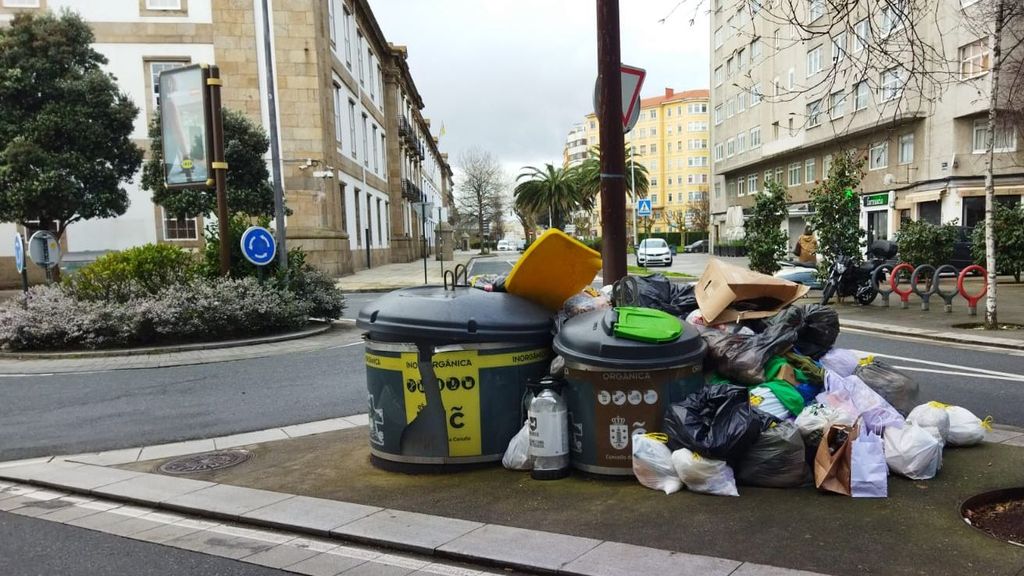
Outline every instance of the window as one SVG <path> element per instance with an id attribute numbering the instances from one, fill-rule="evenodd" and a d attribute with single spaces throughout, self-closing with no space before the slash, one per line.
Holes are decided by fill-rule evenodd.
<path id="1" fill-rule="evenodd" d="M 714 121 L 715 125 L 719 125 L 723 122 L 722 105 L 719 105 L 714 108 Z"/>
<path id="2" fill-rule="evenodd" d="M 716 199 L 721 197 L 721 184 L 717 181 L 714 185 L 714 191 Z"/>
<path id="3" fill-rule="evenodd" d="M 708 166 L 708 161 L 707 157 L 701 156 L 689 156 L 687 159 L 687 163 L 689 167 L 704 167 Z"/>
<path id="4" fill-rule="evenodd" d="M 372 140 L 373 152 L 374 172 L 379 174 L 379 160 L 378 153 L 377 137 L 378 129 L 376 125 L 372 125 Z"/>
<path id="5" fill-rule="evenodd" d="M 641 128 L 640 130 L 639 137 L 642 138 L 646 138 L 647 134 L 647 129 L 645 128 Z"/>
<path id="6" fill-rule="evenodd" d="M 370 90 L 370 97 L 373 102 L 376 98 L 376 91 L 375 68 L 373 52 L 370 48 L 367 48 L 367 57 L 369 78 Z"/>
<path id="7" fill-rule="evenodd" d="M 755 149 L 761 146 L 761 129 L 759 126 L 750 129 L 749 133 L 750 137 L 750 149 Z"/>
<path id="8" fill-rule="evenodd" d="M 783 186 L 784 186 L 783 175 L 783 169 L 780 167 L 775 169 L 774 181 Z"/>
<path id="9" fill-rule="evenodd" d="M 898 98 L 902 93 L 903 81 L 902 74 L 898 66 L 883 72 L 881 85 L 882 95 L 882 101 L 885 102 Z"/>
<path id="10" fill-rule="evenodd" d="M 767 184 L 773 180 L 773 171 L 770 169 L 764 171 L 764 175 L 763 180 L 766 188 Z"/>
<path id="11" fill-rule="evenodd" d="M 667 112 L 666 115 L 667 117 L 671 117 L 672 115 L 672 110 L 671 108 L 667 108 Z M 669 127 L 669 131 L 671 132 L 671 127 Z"/>
<path id="12" fill-rule="evenodd" d="M 656 194 L 652 194 L 651 196 L 651 200 L 652 204 L 657 204 L 658 202 L 658 195 Z"/>
<path id="13" fill-rule="evenodd" d="M 716 49 L 720 48 L 723 44 L 723 29 L 720 27 L 714 31 L 714 40 Z"/>
<path id="14" fill-rule="evenodd" d="M 856 54 L 865 49 L 870 41 L 870 27 L 869 20 L 865 18 L 854 25 L 853 47 L 852 52 Z"/>
<path id="15" fill-rule="evenodd" d="M 781 37 L 780 33 L 780 29 L 775 29 L 773 36 L 774 44 L 774 48 L 777 52 L 780 49 L 781 45 L 780 39 Z"/>
<path id="16" fill-rule="evenodd" d="M 673 200 L 673 195 L 674 194 L 670 193 L 668 195 L 668 202 L 671 203 L 675 200 Z"/>
<path id="17" fill-rule="evenodd" d="M 737 52 L 737 70 L 740 71 L 745 70 L 747 67 L 746 53 L 745 49 L 739 49 Z"/>
<path id="18" fill-rule="evenodd" d="M 883 38 L 903 27 L 904 9 L 903 2 L 897 1 L 892 4 L 886 5 L 882 10 L 880 28 L 881 35 Z"/>
<path id="19" fill-rule="evenodd" d="M 789 186 L 799 186 L 802 182 L 802 164 L 798 162 L 790 163 L 789 170 Z"/>
<path id="20" fill-rule="evenodd" d="M 879 170 L 887 167 L 888 163 L 888 141 L 884 141 L 872 145 L 869 152 L 869 170 Z"/>
<path id="21" fill-rule="evenodd" d="M 336 5 L 337 0 L 328 0 L 328 25 L 330 45 L 332 49 L 336 51 L 337 40 L 336 9 L 335 3 Z"/>
<path id="22" fill-rule="evenodd" d="M 788 90 L 792 91 L 795 86 L 795 68 L 790 68 L 788 72 L 788 82 L 787 84 Z"/>
<path id="23" fill-rule="evenodd" d="M 351 70 L 352 66 L 352 59 L 351 55 L 352 51 L 351 44 L 351 35 L 350 35 L 352 15 L 348 8 L 343 6 L 343 37 L 346 66 Z"/>
<path id="24" fill-rule="evenodd" d="M 817 100 L 807 104 L 807 115 L 808 127 L 816 127 L 821 125 L 821 100 Z"/>
<path id="25" fill-rule="evenodd" d="M 847 36 L 846 32 L 841 32 L 831 39 L 832 46 L 832 59 L 833 65 L 845 59 L 847 47 Z"/>
<path id="26" fill-rule="evenodd" d="M 868 104 L 869 96 L 869 90 L 867 81 L 861 81 L 855 85 L 854 89 L 855 93 L 855 111 L 866 109 Z"/>
<path id="27" fill-rule="evenodd" d="M 750 106 L 751 108 L 761 103 L 763 96 L 763 89 L 761 84 L 757 83 L 752 86 L 750 92 Z"/>
<path id="28" fill-rule="evenodd" d="M 830 169 L 831 169 L 833 158 L 831 154 L 823 156 L 822 179 L 828 179 Z"/>
<path id="29" fill-rule="evenodd" d="M 657 152 L 657 145 L 656 143 L 652 143 L 650 146 L 650 150 L 651 154 L 656 154 Z"/>
<path id="30" fill-rule="evenodd" d="M 658 182 L 657 177 L 651 177 L 650 180 L 650 186 L 652 187 L 656 187 L 658 186 Z"/>
<path id="31" fill-rule="evenodd" d="M 809 0 L 808 5 L 808 12 L 809 20 L 812 22 L 825 15 L 825 0 Z"/>
<path id="32" fill-rule="evenodd" d="M 356 143 L 356 116 L 355 103 L 353 100 L 349 100 L 349 125 L 350 131 L 351 153 L 352 157 L 356 159 L 358 158 Z"/>
<path id="33" fill-rule="evenodd" d="M 731 98 L 726 101 L 726 118 L 732 118 L 735 114 L 736 106 L 736 102 L 735 98 Z"/>
<path id="34" fill-rule="evenodd" d="M 746 140 L 747 136 L 746 132 L 742 132 L 737 135 L 736 139 L 737 145 L 737 153 L 742 153 L 746 151 Z"/>
<path id="35" fill-rule="evenodd" d="M 763 43 L 760 38 L 756 38 L 751 41 L 750 47 L 750 60 L 752 65 L 756 60 L 761 59 L 763 52 Z"/>
<path id="36" fill-rule="evenodd" d="M 813 158 L 805 160 L 804 170 L 805 180 L 806 184 L 811 184 L 815 182 L 816 176 L 816 160 Z"/>
<path id="37" fill-rule="evenodd" d="M 596 125 L 595 121 L 590 121 L 589 126 L 591 131 L 596 129 Z"/>
<path id="38" fill-rule="evenodd" d="M 747 188 L 749 194 L 757 194 L 758 192 L 757 185 L 758 187 L 758 183 L 757 174 L 748 176 Z"/>
<path id="39" fill-rule="evenodd" d="M 959 48 L 960 75 L 960 79 L 964 80 L 976 77 L 984 74 L 989 70 L 990 64 L 990 53 L 987 43 L 983 38 Z"/>
<path id="40" fill-rule="evenodd" d="M 1009 152 L 1016 151 L 1016 132 L 1013 126 L 1004 122 L 997 122 L 993 146 L 995 152 Z M 973 153 L 984 153 L 987 151 L 988 119 L 979 119 L 974 122 L 973 129 Z"/>
<path id="41" fill-rule="evenodd" d="M 645 155 L 647 152 L 647 146 L 648 145 L 644 144 L 640 146 L 640 155 Z"/>
<path id="42" fill-rule="evenodd" d="M 742 176 L 737 179 L 737 196 L 744 196 L 746 193 L 746 180 Z"/>
<path id="43" fill-rule="evenodd" d="M 150 69 L 153 105 L 152 109 L 155 114 L 159 107 L 159 77 L 161 72 L 172 69 L 188 65 L 188 62 L 180 61 L 176 62 L 162 61 L 149 62 Z M 5 5 L 11 5 L 5 0 Z"/>
<path id="44" fill-rule="evenodd" d="M 899 137 L 898 162 L 899 165 L 909 164 L 913 162 L 914 152 L 914 135 L 912 134 L 906 134 Z"/>
<path id="45" fill-rule="evenodd" d="M 717 162 L 722 160 L 724 156 L 723 151 L 723 144 L 719 143 L 714 146 L 714 160 Z"/>
<path id="46" fill-rule="evenodd" d="M 164 237 L 165 240 L 197 240 L 199 230 L 196 217 L 175 217 L 167 213 L 167 211 L 161 207 L 163 219 Z"/>
<path id="47" fill-rule="evenodd" d="M 773 96 L 778 97 L 781 92 L 781 85 L 779 77 L 775 77 L 772 82 L 773 90 Z"/>
<path id="48" fill-rule="evenodd" d="M 708 130 L 708 122 L 689 122 L 687 128 L 688 132 L 704 132 Z"/>
<path id="49" fill-rule="evenodd" d="M 365 113 L 362 114 L 363 124 L 363 128 L 362 132 L 363 140 L 363 147 L 364 165 L 368 167 L 369 166 L 368 143 L 367 144 L 368 136 L 368 115 Z"/>
<path id="50" fill-rule="evenodd" d="M 359 80 L 361 85 L 365 85 L 364 66 L 364 62 L 362 57 L 362 53 L 364 40 L 362 33 L 357 33 L 357 47 L 358 69 L 358 74 Z"/>
<path id="51" fill-rule="evenodd" d="M 649 115 L 650 119 L 656 119 L 657 117 L 657 110 L 655 109 L 651 109 Z"/>
<path id="52" fill-rule="evenodd" d="M 688 114 L 706 114 L 708 110 L 708 103 L 692 103 L 688 105 Z"/>
<path id="53" fill-rule="evenodd" d="M 181 0 L 146 0 L 146 10 L 182 10 Z M 7 7 L 40 7 L 40 0 L 4 0 L 3 4 Z"/>
<path id="54" fill-rule="evenodd" d="M 650 136 L 654 137 L 655 136 L 657 135 L 657 129 L 656 127 L 652 127 L 651 129 L 650 127 Z"/>
<path id="55" fill-rule="evenodd" d="M 732 78 L 735 72 L 734 62 L 734 58 L 729 58 L 726 62 L 726 78 Z"/>
<path id="56" fill-rule="evenodd" d="M 819 46 L 807 52 L 806 59 L 807 77 L 810 77 L 822 70 L 822 64 L 821 60 L 822 52 L 822 47 Z"/>
<path id="57" fill-rule="evenodd" d="M 333 95 L 335 132 L 337 147 L 340 149 L 342 145 L 343 123 L 342 118 L 342 91 L 341 82 L 336 76 L 333 81 Z"/>
<path id="58" fill-rule="evenodd" d="M 746 107 L 746 93 L 742 92 L 737 95 L 737 113 L 745 111 Z"/>
<path id="59" fill-rule="evenodd" d="M 845 107 L 845 92 L 841 90 L 830 95 L 830 107 L 829 109 L 830 117 L 834 119 L 842 117 L 844 115 Z"/>
<path id="60" fill-rule="evenodd" d="M 726 156 L 731 157 L 735 155 L 735 138 L 731 138 L 726 141 Z"/>

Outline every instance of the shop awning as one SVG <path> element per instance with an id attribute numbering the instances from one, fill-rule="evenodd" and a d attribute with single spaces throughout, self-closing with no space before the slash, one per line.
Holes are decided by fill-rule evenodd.
<path id="1" fill-rule="evenodd" d="M 961 197 L 980 197 L 985 195 L 985 191 L 984 187 L 979 187 L 975 188 L 959 188 L 958 192 Z M 1005 187 L 995 187 L 995 195 L 1024 195 L 1024 187 Z"/>
<path id="2" fill-rule="evenodd" d="M 944 190 L 933 190 L 935 191 L 918 192 L 897 196 L 896 209 L 910 209 L 915 204 L 919 203 L 937 201 L 941 199 L 941 195 Z"/>

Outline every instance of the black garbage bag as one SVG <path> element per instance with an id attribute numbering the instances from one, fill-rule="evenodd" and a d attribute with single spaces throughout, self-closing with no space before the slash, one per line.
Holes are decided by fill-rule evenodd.
<path id="1" fill-rule="evenodd" d="M 736 461 L 757 439 L 761 432 L 762 420 L 756 409 L 750 406 L 746 387 L 731 385 L 717 385 L 704 387 L 683 400 L 668 407 L 663 428 L 668 437 L 668 448 L 673 451 L 686 448 L 707 458 L 730 461 Z"/>
<path id="2" fill-rule="evenodd" d="M 804 306 L 790 306 L 772 318 L 770 322 L 774 324 L 780 323 L 796 329 L 798 337 L 795 346 L 802 354 L 817 360 L 832 348 L 840 332 L 838 315 L 835 310 L 830 307 L 817 304 L 811 304 Z"/>
<path id="3" fill-rule="evenodd" d="M 799 430 L 792 422 L 785 421 L 771 424 L 768 428 L 762 431 L 758 439 L 737 463 L 735 470 L 737 482 L 748 485 L 778 488 L 800 487 L 811 479 L 811 470 L 805 458 L 805 445 Z"/>
<path id="4" fill-rule="evenodd" d="M 855 371 L 855 375 L 893 406 L 905 418 L 913 408 L 919 404 L 919 384 L 905 374 L 890 366 L 873 358 L 871 362 L 858 366 Z"/>
<path id="5" fill-rule="evenodd" d="M 698 308 L 692 285 L 672 282 L 661 273 L 645 276 L 635 277 L 637 285 L 637 301 L 636 305 L 660 310 L 678 317 L 683 317 Z"/>
<path id="6" fill-rule="evenodd" d="M 761 384 L 765 381 L 764 374 L 765 366 L 773 356 L 785 354 L 797 341 L 797 331 L 785 323 L 777 323 L 769 326 L 764 332 L 752 335 L 731 334 L 715 329 L 702 329 L 701 334 L 708 346 L 707 355 L 705 356 L 706 372 L 716 372 L 733 382 L 749 385 Z"/>

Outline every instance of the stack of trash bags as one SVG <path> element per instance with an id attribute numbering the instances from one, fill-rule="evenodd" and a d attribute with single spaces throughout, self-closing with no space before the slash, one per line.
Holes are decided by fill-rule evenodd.
<path id="1" fill-rule="evenodd" d="M 918 385 L 908 375 L 876 358 L 833 346 L 839 334 L 838 315 L 830 307 L 791 305 L 772 317 L 722 326 L 696 326 L 709 347 L 705 361 L 706 387 L 668 408 L 663 427 L 664 434 L 633 437 L 633 471 L 642 485 L 671 493 L 685 487 L 692 491 L 720 495 L 738 496 L 737 485 L 788 488 L 815 485 L 819 490 L 857 497 L 887 497 L 889 472 L 917 480 L 931 479 L 941 470 L 944 447 L 980 444 L 991 425 L 966 409 L 934 401 L 921 404 Z"/>

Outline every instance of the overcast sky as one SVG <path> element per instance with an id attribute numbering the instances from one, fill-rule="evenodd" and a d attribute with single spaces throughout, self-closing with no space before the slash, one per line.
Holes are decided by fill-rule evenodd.
<path id="1" fill-rule="evenodd" d="M 455 169 L 460 151 L 477 146 L 494 153 L 513 177 L 523 165 L 561 162 L 563 146 L 568 129 L 591 111 L 593 88 L 597 73 L 596 0 L 369 0 L 387 41 L 408 47 L 410 71 L 425 103 L 424 116 L 431 119 L 435 135 L 443 121 L 446 133 L 440 143 L 442 151 L 448 152 Z M 677 6 L 680 0 L 620 0 L 622 62 L 647 69 L 643 97 L 661 94 L 666 86 L 678 90 L 709 87 L 709 33 L 706 15 L 696 14 L 693 0 L 680 5 L 664 24 L 658 22 Z"/>

